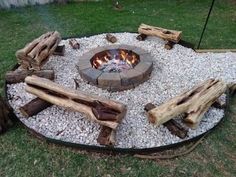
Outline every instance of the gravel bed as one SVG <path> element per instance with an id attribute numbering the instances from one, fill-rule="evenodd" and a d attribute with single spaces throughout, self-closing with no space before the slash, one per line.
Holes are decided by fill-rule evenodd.
<path id="1" fill-rule="evenodd" d="M 56 76 L 55 82 L 70 88 L 75 88 L 73 78 L 77 78 L 81 81 L 79 89 L 88 93 L 119 101 L 127 105 L 128 111 L 126 116 L 120 125 L 117 130 L 116 141 L 115 147 L 128 148 L 148 148 L 161 146 L 179 142 L 184 140 L 170 134 L 165 127 L 161 126 L 157 127 L 149 123 L 143 108 L 145 104 L 151 102 L 158 105 L 186 90 L 191 88 L 196 84 L 210 78 L 220 78 L 227 82 L 236 82 L 236 53 L 225 53 L 215 54 L 211 53 L 197 54 L 192 50 L 176 44 L 172 50 L 168 50 L 164 49 L 164 41 L 154 37 L 149 37 L 144 41 L 136 41 L 137 34 L 133 33 L 115 33 L 118 40 L 117 44 L 123 44 L 134 45 L 142 48 L 148 50 L 154 59 L 154 66 L 151 77 L 149 80 L 134 89 L 120 92 L 109 92 L 88 84 L 82 80 L 75 66 L 81 56 L 86 52 L 96 47 L 110 45 L 105 39 L 105 34 L 81 38 L 77 38 L 82 48 L 79 50 L 73 50 L 69 45 L 67 40 L 61 41 L 61 44 L 65 44 L 66 48 L 65 56 L 53 56 L 44 67 L 46 69 L 54 68 Z M 25 125 L 46 136 L 52 138 L 70 142 L 92 145 L 99 145 L 96 140 L 100 131 L 100 125 L 89 121 L 80 113 L 69 111 L 63 108 L 54 105 L 41 112 L 35 116 L 27 119 L 22 116 L 18 109 L 36 96 L 34 96 L 25 92 L 25 83 L 8 85 L 8 93 L 9 101 L 16 114 Z M 194 130 L 189 130 L 187 139 L 191 138 L 203 133 L 216 125 L 223 117 L 225 111 L 215 108 L 211 108 L 204 116 L 198 128 Z M 224 96 L 221 97 L 224 101 Z"/>

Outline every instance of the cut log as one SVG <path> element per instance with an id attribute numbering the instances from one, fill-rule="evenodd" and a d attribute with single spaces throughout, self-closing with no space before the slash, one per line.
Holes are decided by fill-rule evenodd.
<path id="1" fill-rule="evenodd" d="M 140 41 L 144 41 L 147 37 L 148 36 L 144 34 L 140 34 L 135 38 Z"/>
<path id="2" fill-rule="evenodd" d="M 168 50 L 172 49 L 175 43 L 171 41 L 167 41 L 167 43 L 165 44 L 164 48 Z"/>
<path id="3" fill-rule="evenodd" d="M 175 117 L 183 113 L 187 114 L 186 118 L 183 120 L 192 128 L 196 128 L 197 126 L 200 122 L 204 114 L 210 107 L 226 90 L 226 85 L 223 81 L 214 79 L 210 79 L 202 83 L 198 86 L 195 87 L 189 91 L 182 93 L 182 94 L 171 99 L 165 103 L 153 109 L 148 112 L 149 120 L 150 122 L 155 124 L 158 125 L 162 124 Z"/>
<path id="4" fill-rule="evenodd" d="M 7 129 L 11 127 L 13 123 L 12 122 L 11 118 L 10 117 L 11 111 L 9 107 L 7 105 L 2 97 L 0 95 L 0 134 L 1 134 L 7 131 Z"/>
<path id="5" fill-rule="evenodd" d="M 24 48 L 19 50 L 16 52 L 16 56 L 20 65 L 25 69 L 40 70 L 41 68 L 46 62 L 51 54 L 53 54 L 61 39 L 60 34 L 56 31 L 52 32 L 49 32 L 32 41 L 32 42 L 27 44 Z"/>
<path id="6" fill-rule="evenodd" d="M 57 46 L 53 54 L 54 55 L 64 56 L 65 52 L 65 45 L 60 45 L 62 46 Z"/>
<path id="7" fill-rule="evenodd" d="M 37 114 L 43 110 L 51 106 L 51 103 L 48 102 L 39 98 L 36 98 L 30 101 L 30 102 L 19 108 L 20 112 L 26 117 L 28 118 L 29 117 L 33 116 Z"/>
<path id="8" fill-rule="evenodd" d="M 69 42 L 70 46 L 74 49 L 79 49 L 80 48 L 80 44 L 78 43 L 76 39 L 72 38 L 74 39 L 70 39 Z"/>
<path id="9" fill-rule="evenodd" d="M 141 24 L 138 29 L 138 31 L 140 34 L 144 34 L 148 36 L 156 36 L 168 41 L 171 41 L 175 43 L 178 43 L 181 37 L 181 35 L 182 31 L 178 31 L 166 29 L 158 27 L 148 25 L 144 24 Z"/>
<path id="10" fill-rule="evenodd" d="M 182 139 L 186 137 L 188 132 L 189 131 L 182 126 L 176 121 L 172 119 L 168 121 L 163 124 L 163 126 L 164 126 L 169 130 L 171 134 L 175 135 Z M 144 111 L 148 111 L 147 112 L 157 107 L 153 104 L 151 103 L 147 103 L 149 104 L 146 104 L 144 109 L 146 110 Z"/>
<path id="11" fill-rule="evenodd" d="M 111 42 L 112 43 L 118 42 L 117 41 L 117 39 L 114 35 L 110 34 L 106 34 L 106 37 L 107 41 Z"/>
<path id="12" fill-rule="evenodd" d="M 101 130 L 97 139 L 97 141 L 100 145 L 113 146 L 115 143 L 115 130 L 114 130 L 111 128 L 104 126 L 102 126 Z"/>
<path id="13" fill-rule="evenodd" d="M 75 90 L 63 87 L 47 79 L 42 78 L 35 76 L 29 76 L 24 80 L 27 84 L 26 91 L 35 95 L 40 98 L 53 104 L 67 108 L 76 111 L 83 113 L 91 120 L 96 122 L 100 124 L 111 128 L 116 129 L 118 125 L 126 113 L 126 107 L 124 104 L 114 101 L 94 96 Z"/>
<path id="14" fill-rule="evenodd" d="M 35 75 L 41 77 L 48 78 L 46 79 L 54 80 L 54 71 L 52 70 L 42 70 L 38 71 L 30 70 L 24 70 L 18 69 L 14 71 L 8 71 L 5 76 L 5 79 L 8 84 L 13 84 L 21 82 L 25 82 L 24 81 L 27 76 Z"/>

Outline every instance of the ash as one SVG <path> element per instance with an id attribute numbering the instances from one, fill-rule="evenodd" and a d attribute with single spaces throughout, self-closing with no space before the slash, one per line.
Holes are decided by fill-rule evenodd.
<path id="1" fill-rule="evenodd" d="M 117 44 L 125 44 L 137 46 L 150 52 L 154 59 L 154 65 L 151 77 L 148 81 L 131 90 L 111 93 L 107 91 L 88 84 L 80 78 L 75 66 L 81 56 L 86 52 L 97 47 L 102 46 L 110 45 L 105 39 L 105 34 L 76 39 L 81 43 L 81 50 L 74 50 L 69 47 L 68 40 L 61 41 L 61 44 L 65 44 L 66 48 L 65 56 L 53 56 L 44 67 L 46 69 L 54 69 L 56 76 L 55 82 L 70 88 L 75 88 L 74 82 L 74 78 L 81 80 L 80 86 L 79 90 L 92 94 L 119 101 L 127 105 L 128 111 L 126 116 L 117 129 L 116 142 L 115 147 L 128 148 L 144 148 L 157 147 L 174 143 L 181 142 L 181 139 L 169 133 L 167 128 L 150 124 L 144 111 L 144 105 L 150 102 L 158 105 L 179 94 L 186 90 L 190 89 L 195 85 L 207 79 L 212 78 L 222 79 L 227 82 L 236 82 L 236 53 L 221 53 L 217 54 L 209 53 L 200 54 L 196 53 L 192 50 L 176 44 L 172 50 L 168 50 L 164 49 L 164 41 L 158 38 L 153 37 L 149 37 L 144 41 L 136 41 L 137 34 L 133 33 L 116 33 L 115 36 L 119 39 Z M 25 83 L 8 85 L 8 95 L 9 101 L 16 114 L 25 125 L 48 137 L 69 142 L 93 145 L 98 145 L 97 140 L 98 135 L 101 128 L 98 124 L 90 121 L 82 114 L 68 110 L 54 105 L 44 110 L 35 116 L 31 117 L 27 119 L 22 116 L 18 109 L 35 97 L 25 91 Z M 215 126 L 223 117 L 225 111 L 215 108 L 211 108 L 205 115 L 197 129 L 194 130 L 190 129 L 188 135 L 185 139 L 192 138 L 205 132 Z M 224 95 L 220 98 L 224 100 Z"/>

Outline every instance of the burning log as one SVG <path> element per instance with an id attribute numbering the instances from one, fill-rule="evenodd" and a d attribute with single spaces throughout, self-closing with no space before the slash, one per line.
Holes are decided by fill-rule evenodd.
<path id="1" fill-rule="evenodd" d="M 170 134 L 172 134 L 177 136 L 182 139 L 186 137 L 188 132 L 188 130 L 187 130 L 176 121 L 172 119 L 162 124 L 172 133 Z M 149 104 L 146 104 L 144 109 L 146 110 L 144 111 L 148 111 L 147 112 L 157 107 L 153 104 L 151 103 L 147 103 Z"/>
<path id="2" fill-rule="evenodd" d="M 74 39 L 70 39 L 69 42 L 70 46 L 74 49 L 79 49 L 80 48 L 80 44 L 78 43 L 76 39 L 72 38 Z"/>
<path id="3" fill-rule="evenodd" d="M 110 34 L 106 34 L 106 37 L 107 41 L 111 42 L 112 43 L 118 42 L 117 41 L 117 39 L 114 35 Z"/>
<path id="4" fill-rule="evenodd" d="M 11 110 L 10 109 L 5 102 L 4 100 L 0 95 L 0 134 L 4 133 L 12 124 L 12 122 L 10 118 L 11 117 L 10 114 Z"/>
<path id="5" fill-rule="evenodd" d="M 28 118 L 29 117 L 33 116 L 37 114 L 43 110 L 51 106 L 51 104 L 50 103 L 39 98 L 35 98 L 25 105 L 19 108 L 20 112 L 26 117 Z"/>
<path id="6" fill-rule="evenodd" d="M 189 91 L 182 93 L 182 94 L 171 99 L 165 103 L 153 109 L 148 112 L 149 121 L 154 124 L 159 125 L 164 123 L 182 113 L 186 113 L 187 116 L 184 120 L 190 127 L 195 128 L 200 122 L 204 114 L 210 107 L 226 90 L 226 85 L 223 81 L 214 79 L 210 79 L 202 83 L 198 86 L 195 87 Z"/>
<path id="7" fill-rule="evenodd" d="M 111 128 L 104 126 L 102 126 L 101 130 L 97 139 L 97 141 L 100 145 L 104 145 L 111 146 L 115 144 L 115 130 L 114 130 Z"/>
<path id="8" fill-rule="evenodd" d="M 65 52 L 65 45 L 61 45 L 63 46 L 57 46 L 53 54 L 54 55 L 64 56 Z"/>
<path id="9" fill-rule="evenodd" d="M 27 44 L 24 48 L 19 50 L 16 52 L 16 56 L 18 60 L 19 63 L 23 69 L 27 69 L 40 70 L 43 64 L 44 65 L 45 64 L 51 54 L 53 54 L 61 39 L 60 34 L 56 31 L 52 32 L 49 32 L 32 41 L 31 43 Z"/>
<path id="10" fill-rule="evenodd" d="M 42 70 L 38 71 L 30 70 L 22 70 L 18 69 L 14 71 L 10 71 L 6 73 L 5 78 L 6 82 L 9 84 L 13 84 L 21 82 L 24 82 L 24 79 L 28 76 L 35 75 L 41 77 L 48 78 L 46 79 L 54 80 L 54 71 L 52 70 Z"/>
<path id="11" fill-rule="evenodd" d="M 138 29 L 138 31 L 140 34 L 144 34 L 148 36 L 156 36 L 168 41 L 171 41 L 175 43 L 178 43 L 181 37 L 181 35 L 182 31 L 178 31 L 166 29 L 158 27 L 148 25 L 144 24 L 141 24 Z"/>
<path id="12" fill-rule="evenodd" d="M 88 95 L 82 92 L 75 90 L 63 87 L 47 79 L 34 76 L 29 76 L 24 80 L 27 84 L 26 91 L 35 95 L 40 98 L 53 104 L 67 108 L 76 111 L 83 113 L 91 120 L 96 122 L 100 124 L 111 128 L 116 129 L 121 120 L 126 114 L 126 107 L 124 104 L 114 101 L 100 98 L 100 97 Z"/>
<path id="13" fill-rule="evenodd" d="M 140 34 L 135 38 L 140 41 L 144 41 L 147 37 L 148 36 L 144 34 Z"/>

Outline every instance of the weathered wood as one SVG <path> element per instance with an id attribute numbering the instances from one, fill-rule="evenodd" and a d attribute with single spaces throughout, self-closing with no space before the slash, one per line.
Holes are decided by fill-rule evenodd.
<path id="1" fill-rule="evenodd" d="M 40 70 L 42 66 L 46 63 L 50 55 L 53 54 L 61 39 L 60 34 L 56 31 L 52 32 L 49 32 L 44 34 L 38 38 L 27 44 L 24 48 L 19 50 L 16 52 L 16 56 L 20 65 L 23 67 L 21 68 L 27 69 Z"/>
<path id="2" fill-rule="evenodd" d="M 181 35 L 182 31 L 171 30 L 163 28 L 152 26 L 144 24 L 141 24 L 138 29 L 138 31 L 140 34 L 144 34 L 148 36 L 156 36 L 168 41 L 171 41 L 175 43 L 178 43 L 181 37 Z"/>
<path id="3" fill-rule="evenodd" d="M 176 121 L 172 119 L 168 121 L 164 123 L 163 122 L 163 126 L 164 126 L 169 130 L 171 134 L 175 135 L 182 139 L 186 137 L 188 132 L 189 131 L 182 126 Z M 146 104 L 144 110 L 148 112 L 149 111 L 157 107 L 153 104 L 151 103 L 147 103 L 149 104 Z"/>
<path id="4" fill-rule="evenodd" d="M 73 89 L 65 88 L 47 79 L 42 78 L 35 76 L 29 76 L 24 80 L 27 84 L 26 91 L 35 95 L 40 98 L 53 104 L 67 108 L 76 111 L 83 113 L 91 120 L 96 122 L 100 124 L 111 128 L 116 129 L 121 120 L 126 114 L 126 107 L 124 104 L 114 101 L 106 99 L 101 98 L 96 96 L 89 95 L 85 93 Z"/>
<path id="5" fill-rule="evenodd" d="M 1 134 L 7 131 L 7 129 L 11 127 L 12 126 L 12 122 L 10 117 L 11 111 L 10 109 L 5 102 L 5 101 L 0 95 L 0 134 Z"/>
<path id="6" fill-rule="evenodd" d="M 113 146 L 115 143 L 115 130 L 114 130 L 111 128 L 104 126 L 102 126 L 101 130 L 97 139 L 97 141 L 100 145 Z"/>
<path id="7" fill-rule="evenodd" d="M 167 42 L 164 46 L 164 48 L 168 50 L 172 49 L 175 43 L 171 41 L 167 41 Z"/>
<path id="8" fill-rule="evenodd" d="M 28 118 L 29 117 L 33 116 L 37 114 L 43 110 L 51 106 L 52 104 L 46 101 L 39 98 L 36 98 L 32 100 L 23 106 L 19 108 L 20 111 L 24 116 Z"/>
<path id="9" fill-rule="evenodd" d="M 5 79 L 8 84 L 13 84 L 21 82 L 24 82 L 24 79 L 28 76 L 35 75 L 41 77 L 48 78 L 46 79 L 54 80 L 54 71 L 52 70 L 42 70 L 38 71 L 30 70 L 24 70 L 18 69 L 14 71 L 8 71 L 5 76 Z"/>
<path id="10" fill-rule="evenodd" d="M 60 45 L 62 46 L 57 46 L 54 52 L 53 51 L 53 55 L 55 55 L 64 56 L 65 52 L 65 45 Z"/>
<path id="11" fill-rule="evenodd" d="M 144 34 L 140 34 L 135 38 L 140 41 L 144 41 L 147 37 L 148 36 Z"/>
<path id="12" fill-rule="evenodd" d="M 114 35 L 110 34 L 106 34 L 106 37 L 107 41 L 111 42 L 112 43 L 118 42 L 117 41 L 117 39 Z"/>
<path id="13" fill-rule="evenodd" d="M 197 126 L 200 122 L 204 114 L 210 107 L 226 90 L 226 85 L 223 81 L 215 79 L 211 79 L 202 83 L 198 86 L 195 87 L 189 91 L 183 93 L 173 98 L 159 106 L 153 109 L 148 112 L 149 121 L 152 123 L 159 125 L 164 123 L 182 113 L 186 113 L 187 115 L 185 119 L 184 120 L 190 127 L 194 128 L 198 127 Z"/>
<path id="14" fill-rule="evenodd" d="M 76 39 L 72 38 L 74 39 L 70 39 L 69 42 L 70 46 L 74 49 L 79 49 L 80 48 L 80 44 L 78 43 Z"/>

